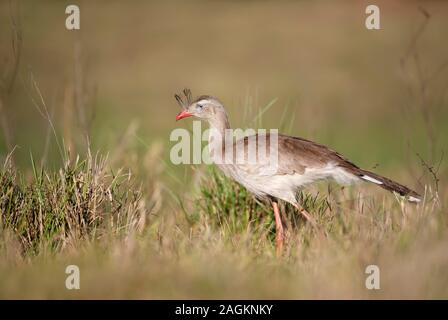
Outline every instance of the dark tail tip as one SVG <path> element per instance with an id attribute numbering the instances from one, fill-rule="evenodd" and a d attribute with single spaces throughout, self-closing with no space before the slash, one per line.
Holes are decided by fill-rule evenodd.
<path id="1" fill-rule="evenodd" d="M 407 187 L 387 178 L 371 172 L 364 170 L 360 170 L 359 177 L 365 181 L 375 184 L 391 192 L 397 193 L 402 196 L 406 198 L 409 202 L 416 203 L 421 202 L 422 198 L 418 193 L 408 188 Z"/>

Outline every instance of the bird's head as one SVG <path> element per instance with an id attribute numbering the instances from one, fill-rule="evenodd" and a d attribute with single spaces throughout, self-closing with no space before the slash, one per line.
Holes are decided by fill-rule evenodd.
<path id="1" fill-rule="evenodd" d="M 212 122 L 216 119 L 220 119 L 225 115 L 225 111 L 223 106 L 221 102 L 217 99 L 211 96 L 205 95 L 200 96 L 193 100 L 189 89 L 183 89 L 184 100 L 180 95 L 175 94 L 175 98 L 183 110 L 176 115 L 176 121 L 184 118 L 193 116 L 201 120 L 206 120 Z"/>

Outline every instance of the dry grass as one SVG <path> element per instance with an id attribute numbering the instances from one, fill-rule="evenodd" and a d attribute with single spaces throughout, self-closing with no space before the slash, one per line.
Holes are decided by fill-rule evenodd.
<path id="1" fill-rule="evenodd" d="M 11 231 L 21 244 L 21 252 L 28 254 L 41 251 L 43 246 L 55 251 L 64 250 L 65 247 L 71 247 L 82 241 L 91 241 L 103 238 L 118 238 L 122 235 L 128 235 L 144 228 L 150 212 L 147 207 L 146 200 L 135 180 L 131 178 L 130 172 L 125 173 L 120 170 L 113 172 L 106 164 L 107 160 L 99 156 L 93 157 L 89 154 L 85 160 L 76 159 L 73 163 L 67 160 L 62 168 L 56 172 L 49 172 L 43 168 L 36 168 L 32 158 L 33 175 L 31 183 L 27 183 L 22 175 L 14 169 L 9 160 L 4 166 L 0 174 L 0 227 L 6 232 Z"/>
<path id="2" fill-rule="evenodd" d="M 374 196 L 338 190 L 320 196 L 320 200 L 313 202 L 311 196 L 306 196 L 309 210 L 314 213 L 327 236 L 323 236 L 308 225 L 288 206 L 283 208 L 288 215 L 286 249 L 282 257 L 276 258 L 271 214 L 264 204 L 256 202 L 239 186 L 216 173 L 205 174 L 213 180 L 204 180 L 195 204 L 184 203 L 182 208 L 164 209 L 141 224 L 142 217 L 149 217 L 139 202 L 150 197 L 127 183 L 114 186 L 115 179 L 102 171 L 78 169 L 78 174 L 53 176 L 43 173 L 47 181 L 39 183 L 39 176 L 27 186 L 14 186 L 13 182 L 7 183 L 2 195 L 2 211 L 0 280 L 1 298 L 295 298 L 447 298 L 448 260 L 445 249 L 448 244 L 447 215 L 439 196 L 428 190 L 425 201 L 417 206 L 407 204 L 380 190 Z M 70 264 L 79 265 L 81 272 L 81 291 L 65 290 L 65 267 Z M 381 290 L 370 291 L 365 288 L 365 267 L 371 264 L 379 265 L 381 272 Z M 58 227 L 48 229 L 57 213 L 61 222 Z M 39 218 L 41 214 L 43 208 L 44 233 L 40 235 Z M 59 180 L 84 183 L 67 183 L 72 188 L 59 186 Z M 2 173 L 3 182 L 11 172 L 6 171 Z M 11 204 L 4 199 L 20 199 Z M 67 198 L 75 201 L 60 201 Z"/>
<path id="3" fill-rule="evenodd" d="M 132 7 L 117 1 L 104 5 L 89 0 L 81 3 L 81 32 L 71 34 L 63 28 L 64 3 L 23 1 L 19 13 L 23 19 L 10 19 L 9 3 L 0 3 L 0 34 L 12 40 L 1 42 L 0 119 L 3 133 L 0 148 L 5 164 L 0 173 L 0 298 L 362 298 L 448 298 L 448 231 L 447 218 L 448 174 L 445 156 L 448 134 L 446 88 L 446 4 L 439 1 L 424 2 L 431 18 L 425 18 L 417 3 L 379 1 L 383 16 L 381 32 L 367 32 L 363 26 L 364 3 L 322 1 L 304 2 L 225 2 L 141 2 Z M 234 127 L 280 127 L 282 132 L 317 140 L 339 151 L 361 166 L 381 173 L 425 193 L 425 200 L 418 206 L 407 204 L 381 189 L 365 185 L 346 189 L 324 184 L 301 194 L 307 208 L 315 216 L 327 237 L 315 232 L 289 206 L 281 204 L 286 216 L 287 236 L 284 255 L 276 259 L 273 218 L 270 207 L 253 199 L 244 189 L 214 171 L 199 167 L 175 167 L 169 163 L 169 131 L 173 129 L 177 107 L 171 93 L 185 86 L 193 88 L 193 94 L 217 94 L 226 104 Z M 65 266 L 76 263 L 81 270 L 81 290 L 68 291 L 65 287 Z M 365 289 L 365 268 L 374 263 L 381 269 L 381 290 Z"/>

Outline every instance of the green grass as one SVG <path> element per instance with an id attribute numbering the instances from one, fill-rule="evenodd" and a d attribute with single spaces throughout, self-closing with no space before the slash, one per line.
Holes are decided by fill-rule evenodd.
<path id="1" fill-rule="evenodd" d="M 154 195 L 142 190 L 129 175 L 114 171 L 105 158 L 88 156 L 84 159 L 68 162 L 57 171 L 35 168 L 33 176 L 27 177 L 6 164 L 1 173 L 0 298 L 444 298 L 448 297 L 447 257 L 445 248 L 448 243 L 446 205 L 429 191 L 423 205 L 410 205 L 379 189 L 368 189 L 362 194 L 352 188 L 342 190 L 324 185 L 298 195 L 306 209 L 313 214 L 324 233 L 318 232 L 301 218 L 291 206 L 281 203 L 286 229 L 285 251 L 281 257 L 276 257 L 273 215 L 268 204 L 255 199 L 243 188 L 214 169 L 204 172 L 190 204 L 183 196 L 182 206 L 175 205 L 171 207 L 144 206 Z M 81 291 L 65 290 L 65 267 L 70 264 L 79 265 L 81 272 Z M 381 272 L 381 290 L 371 291 L 365 288 L 365 268 L 371 264 L 379 265 Z M 170 193 L 162 193 L 163 202 Z"/>
<path id="2" fill-rule="evenodd" d="M 94 158 L 89 154 L 85 159 L 72 161 L 68 160 L 58 171 L 54 172 L 42 168 L 37 168 L 32 157 L 31 162 L 33 170 L 32 176 L 28 178 L 12 167 L 11 163 L 7 161 L 0 172 L 0 228 L 13 234 L 21 243 L 21 250 L 24 254 L 37 253 L 44 246 L 56 252 L 67 246 L 71 246 L 80 241 L 87 240 L 94 240 L 104 237 L 116 237 L 127 234 L 138 229 L 139 221 L 143 221 L 149 212 L 145 207 L 141 205 L 143 196 L 140 188 L 130 174 L 120 170 L 116 172 L 108 168 L 106 159 L 98 155 Z"/>
<path id="3" fill-rule="evenodd" d="M 269 201 L 257 199 L 253 196 L 243 187 L 237 183 L 226 177 L 215 168 L 210 167 L 200 186 L 198 198 L 196 202 L 194 221 L 198 221 L 201 217 L 207 221 L 211 228 L 217 231 L 231 234 L 249 232 L 258 238 L 265 237 L 273 241 L 275 237 L 275 221 L 272 212 L 272 207 Z M 318 219 L 324 217 L 327 212 L 331 211 L 326 197 L 318 194 L 313 195 L 300 191 L 297 196 L 300 202 L 305 209 L 313 213 Z M 281 202 L 282 208 L 283 216 L 287 223 L 287 227 L 298 231 L 303 227 L 306 222 L 292 205 Z"/>
<path id="4" fill-rule="evenodd" d="M 3 104 L 0 120 L 8 125 L 15 157 L 0 169 L 0 298 L 361 298 L 448 298 L 448 239 L 446 146 L 448 137 L 446 92 L 447 72 L 443 67 L 448 51 L 445 39 L 447 3 L 434 1 L 423 4 L 432 17 L 418 39 L 414 38 L 424 19 L 417 3 L 401 3 L 399 11 L 388 1 L 379 1 L 383 18 L 381 31 L 366 31 L 363 24 L 364 8 L 351 2 L 311 1 L 249 2 L 222 1 L 166 2 L 147 1 L 131 7 L 115 0 L 106 7 L 93 1 L 83 2 L 81 31 L 71 33 L 63 27 L 64 3 L 21 1 L 20 10 L 23 44 L 16 80 L 10 91 L 5 91 L 14 69 L 10 2 L 0 3 L 1 55 L 0 99 Z M 234 127 L 280 128 L 283 133 L 300 136 L 328 145 L 361 166 L 378 172 L 426 194 L 424 202 L 417 206 L 405 203 L 383 190 L 366 184 L 345 188 L 326 183 L 304 190 L 297 195 L 324 232 L 316 232 L 291 206 L 280 202 L 286 231 L 285 249 L 281 257 L 276 256 L 274 218 L 269 204 L 254 199 L 246 190 L 213 168 L 172 165 L 169 160 L 169 132 L 177 127 L 190 125 L 173 121 L 178 109 L 172 93 L 189 86 L 195 95 L 212 94 L 224 101 Z M 69 291 L 64 287 L 66 265 L 77 264 L 81 272 L 81 291 Z M 377 264 L 381 271 L 381 290 L 371 291 L 364 287 L 366 265 Z M 0 135 L 0 159 L 9 153 L 3 128 Z M 438 191 L 428 167 L 440 179 Z M 408 61 L 403 69 L 402 58 L 409 52 Z M 74 50 L 75 43 L 81 47 L 79 58 Z M 71 149 L 65 155 L 58 145 Z M 426 161 L 423 166 L 416 152 Z"/>

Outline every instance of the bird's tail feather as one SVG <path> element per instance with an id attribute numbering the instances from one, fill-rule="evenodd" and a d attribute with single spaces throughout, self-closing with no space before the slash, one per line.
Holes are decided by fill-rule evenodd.
<path id="1" fill-rule="evenodd" d="M 419 194 L 403 185 L 400 184 L 394 181 L 382 176 L 366 170 L 360 169 L 357 173 L 359 177 L 363 180 L 377 185 L 391 192 L 397 193 L 405 197 L 408 201 L 416 203 L 420 202 L 422 198 Z"/>

